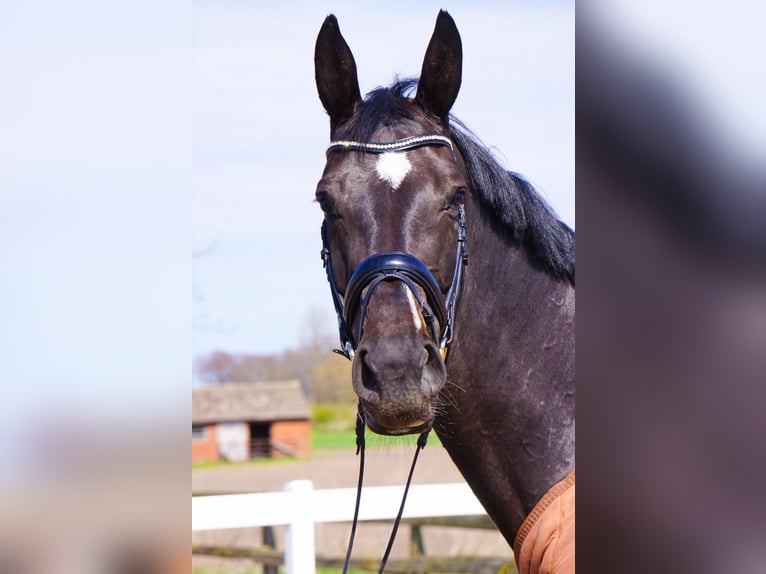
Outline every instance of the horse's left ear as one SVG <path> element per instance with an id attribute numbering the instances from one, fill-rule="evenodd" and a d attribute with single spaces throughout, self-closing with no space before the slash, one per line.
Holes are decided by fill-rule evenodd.
<path id="1" fill-rule="evenodd" d="M 315 77 L 320 99 L 331 120 L 331 130 L 351 117 L 357 105 L 361 100 L 355 61 L 350 49 L 340 32 L 337 20 L 334 15 L 329 15 L 325 20 L 317 38 L 315 49 Z"/>
<path id="2" fill-rule="evenodd" d="M 448 12 L 441 10 L 437 18 L 435 28 L 426 52 L 416 95 L 416 101 L 446 123 L 449 112 L 457 96 L 461 84 L 462 64 L 462 45 L 460 36 L 454 21 Z"/>

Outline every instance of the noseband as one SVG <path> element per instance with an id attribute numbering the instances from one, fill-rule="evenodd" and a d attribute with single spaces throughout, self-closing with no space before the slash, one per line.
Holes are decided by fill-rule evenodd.
<path id="1" fill-rule="evenodd" d="M 431 338 L 439 347 L 443 359 L 446 358 L 447 347 L 453 338 L 455 306 L 462 282 L 463 268 L 467 261 L 466 221 L 463 206 L 458 204 L 458 232 L 456 261 L 452 281 L 446 296 L 442 299 L 441 288 L 433 275 L 421 261 L 410 254 L 399 252 L 386 252 L 374 254 L 363 261 L 356 269 L 350 278 L 344 295 L 340 294 L 336 286 L 330 254 L 327 221 L 323 221 L 322 230 L 323 249 L 321 253 L 338 320 L 341 349 L 335 351 L 352 360 L 355 350 L 362 337 L 363 323 L 369 301 L 376 287 L 383 281 L 402 281 L 415 297 L 427 326 Z M 329 144 L 326 155 L 336 151 L 357 151 L 376 154 L 405 151 L 425 146 L 445 146 L 454 151 L 450 138 L 436 134 L 424 134 L 386 143 L 365 143 L 350 141 L 334 141 Z M 354 323 L 359 340 L 355 340 L 349 326 Z M 441 330 L 437 332 L 436 321 L 440 324 Z M 418 286 L 426 296 L 421 296 Z"/>

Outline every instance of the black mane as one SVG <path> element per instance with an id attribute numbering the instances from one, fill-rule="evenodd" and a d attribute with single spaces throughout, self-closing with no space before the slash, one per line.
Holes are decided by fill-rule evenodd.
<path id="1" fill-rule="evenodd" d="M 385 126 L 404 121 L 413 121 L 426 118 L 425 113 L 417 117 L 417 112 L 407 95 L 418 83 L 413 79 L 398 79 L 389 87 L 379 87 L 367 94 L 362 105 L 358 109 L 351 120 L 344 124 L 333 137 L 337 139 L 343 138 L 366 143 L 370 142 L 373 135 L 381 125 Z"/>
<path id="2" fill-rule="evenodd" d="M 527 248 L 529 254 L 543 265 L 552 276 L 575 284 L 575 232 L 558 219 L 548 204 L 522 176 L 504 169 L 490 151 L 456 118 L 450 117 L 450 134 L 464 159 L 472 188 L 477 191 L 481 201 L 489 207 L 513 238 Z M 336 136 L 368 143 L 377 129 L 382 125 L 389 125 L 395 122 L 429 119 L 425 114 L 420 115 L 407 96 L 417 84 L 417 79 L 396 80 L 389 88 L 378 88 L 369 93 L 352 120 L 342 127 Z"/>
<path id="3" fill-rule="evenodd" d="M 575 232 L 558 219 L 552 209 L 527 180 L 517 173 L 505 170 L 487 148 L 458 120 L 451 118 L 451 135 L 464 160 L 472 188 L 477 191 L 482 202 L 489 207 L 511 234 L 512 238 L 527 247 L 530 254 L 541 263 L 554 277 L 575 283 Z"/>

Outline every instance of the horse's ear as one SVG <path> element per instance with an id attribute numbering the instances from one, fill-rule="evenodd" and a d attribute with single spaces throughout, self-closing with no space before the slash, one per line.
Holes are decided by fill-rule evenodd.
<path id="1" fill-rule="evenodd" d="M 416 99 L 421 105 L 446 122 L 448 118 L 448 114 L 457 96 L 461 84 L 462 64 L 462 45 L 460 36 L 454 21 L 448 12 L 441 10 L 437 18 L 435 28 L 426 52 L 416 95 Z"/>
<path id="2" fill-rule="evenodd" d="M 337 20 L 334 15 L 329 15 L 325 20 L 318 35 L 315 47 L 315 72 L 316 82 L 320 99 L 331 120 L 331 129 L 347 120 L 352 116 L 356 106 L 361 100 L 357 74 L 356 65 L 351 51 L 340 32 Z"/>

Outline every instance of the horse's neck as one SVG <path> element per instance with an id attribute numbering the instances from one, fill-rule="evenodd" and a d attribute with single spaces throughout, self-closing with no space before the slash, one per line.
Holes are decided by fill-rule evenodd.
<path id="1" fill-rule="evenodd" d="M 499 228 L 486 224 L 469 229 L 469 262 L 458 308 L 456 334 L 448 361 L 448 381 L 444 392 L 444 415 L 437 423 L 437 430 L 446 448 L 511 545 L 522 521 L 548 488 L 563 478 L 574 467 L 574 290 L 569 284 L 554 280 L 536 264 L 530 261 L 520 247 L 511 243 Z"/>

